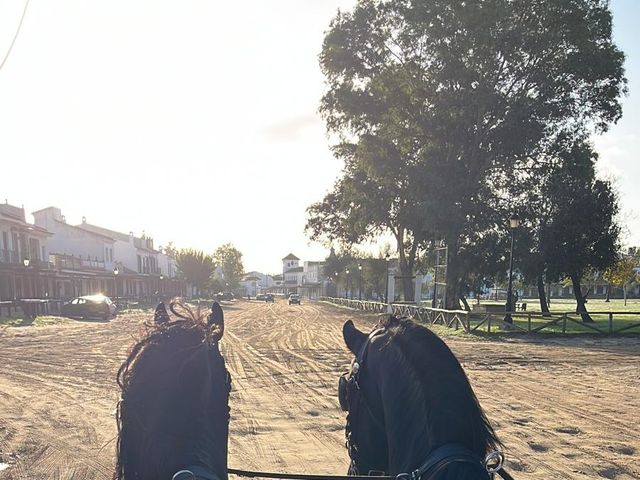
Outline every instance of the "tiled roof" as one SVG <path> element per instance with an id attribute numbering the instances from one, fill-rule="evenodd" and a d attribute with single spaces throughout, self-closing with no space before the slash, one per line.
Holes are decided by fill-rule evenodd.
<path id="1" fill-rule="evenodd" d="M 112 239 L 124 241 L 129 242 L 129 235 L 94 225 L 86 223 L 81 224 L 76 226 L 76 227 L 87 231 L 105 236 Z"/>
<path id="2" fill-rule="evenodd" d="M 0 212 L 0 218 L 13 223 L 17 224 L 25 229 L 40 233 L 50 235 L 54 235 L 44 228 L 36 225 L 24 222 L 21 218 L 8 214 L 5 212 Z"/>
<path id="3" fill-rule="evenodd" d="M 282 260 L 300 260 L 300 259 L 291 253 L 290 254 L 283 258 Z"/>

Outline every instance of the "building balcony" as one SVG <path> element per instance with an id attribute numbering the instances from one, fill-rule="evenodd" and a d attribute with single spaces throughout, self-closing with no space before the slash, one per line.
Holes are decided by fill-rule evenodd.
<path id="1" fill-rule="evenodd" d="M 17 264 L 22 263 L 19 256 L 18 251 L 5 249 L 0 249 L 0 263 L 13 264 Z"/>

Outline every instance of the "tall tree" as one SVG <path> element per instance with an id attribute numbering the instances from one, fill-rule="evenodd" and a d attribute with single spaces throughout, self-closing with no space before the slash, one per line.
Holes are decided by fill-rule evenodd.
<path id="1" fill-rule="evenodd" d="M 590 270 L 603 271 L 615 263 L 619 246 L 620 228 L 615 219 L 619 209 L 616 196 L 609 182 L 595 178 L 594 164 L 597 157 L 590 145 L 584 142 L 578 142 L 569 150 L 561 154 L 559 164 L 543 189 L 544 196 L 554 200 L 549 221 L 541 230 L 540 239 L 548 277 L 553 281 L 566 277 L 570 279 L 576 299 L 577 306 L 576 310 L 585 322 L 593 321 L 586 310 L 586 296 L 583 292 L 581 282 L 584 275 Z"/>
<path id="2" fill-rule="evenodd" d="M 210 279 L 214 271 L 214 262 L 212 257 L 199 250 L 191 249 L 183 249 L 176 253 L 176 264 L 179 275 L 187 282 L 195 286 L 199 295 L 209 284 Z"/>
<path id="3" fill-rule="evenodd" d="M 500 229 L 510 210 L 496 211 L 508 183 L 540 157 L 562 131 L 580 132 L 593 127 L 601 131 L 621 116 L 619 98 L 625 89 L 623 55 L 611 41 L 611 13 L 605 0 L 549 0 L 541 3 L 524 0 L 489 0 L 481 2 L 444 2 L 437 0 L 359 0 L 352 11 L 337 13 L 325 38 L 320 63 L 328 85 L 320 107 L 329 131 L 340 140 L 334 153 L 345 162 L 345 171 L 325 200 L 311 207 L 309 225 L 313 239 L 323 233 L 353 243 L 384 231 L 395 235 L 402 270 L 410 275 L 418 246 L 436 234 L 448 244 L 447 307 L 457 308 L 465 275 L 461 251 L 473 247 L 473 236 Z"/>
<path id="4" fill-rule="evenodd" d="M 604 272 L 603 276 L 610 284 L 623 289 L 624 300 L 625 306 L 627 303 L 627 287 L 639 278 L 636 270 L 638 267 L 637 259 L 631 256 L 627 256 L 625 255 L 618 258 L 616 262 Z"/>
<path id="5" fill-rule="evenodd" d="M 216 266 L 221 268 L 224 278 L 225 285 L 228 283 L 229 288 L 237 288 L 244 273 L 244 268 L 242 260 L 242 253 L 234 246 L 230 242 L 217 248 L 214 253 L 213 256 Z"/>

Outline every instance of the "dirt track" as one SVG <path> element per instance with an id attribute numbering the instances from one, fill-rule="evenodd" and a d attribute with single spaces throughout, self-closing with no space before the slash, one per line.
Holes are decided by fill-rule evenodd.
<path id="1" fill-rule="evenodd" d="M 536 342 L 514 341 L 468 341 L 451 338 L 446 339 L 464 365 L 479 398 L 507 448 L 508 464 L 516 479 L 613 478 L 620 480 L 640 478 L 640 339 L 559 339 Z M 376 318 L 318 304 L 295 306 L 242 301 L 225 307 L 226 327 L 222 350 L 233 378 L 231 435 L 229 441 L 230 467 L 316 473 L 344 473 L 347 463 L 343 433 L 344 417 L 336 402 L 336 379 L 350 359 L 340 336 L 342 322 L 350 315 L 362 329 L 372 326 Z M 127 314 L 109 323 L 75 322 L 46 327 L 0 329 L 0 462 L 11 466 L 0 472 L 0 479 L 103 479 L 112 478 L 115 426 L 113 412 L 117 398 L 114 373 L 138 331 L 139 323 L 149 316 Z"/>

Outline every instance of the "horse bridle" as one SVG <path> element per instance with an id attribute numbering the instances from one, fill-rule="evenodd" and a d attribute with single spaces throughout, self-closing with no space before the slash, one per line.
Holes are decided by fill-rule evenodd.
<path id="1" fill-rule="evenodd" d="M 503 468 L 504 458 L 502 452 L 491 452 L 484 459 L 464 445 L 456 443 L 450 443 L 439 446 L 431 452 L 421 466 L 410 473 L 402 473 L 396 476 L 395 480 L 428 480 L 432 478 L 450 465 L 457 463 L 467 463 L 482 469 L 486 473 L 487 477 L 492 479 L 496 473 L 505 480 L 514 480 Z M 378 417 L 374 413 L 361 388 L 359 381 L 372 340 L 379 335 L 386 333 L 385 328 L 378 328 L 371 332 L 359 350 L 352 364 L 350 372 L 339 376 L 338 395 L 341 409 L 351 414 L 351 410 L 361 404 L 365 407 L 374 423 L 384 431 L 384 426 Z M 357 451 L 347 425 L 347 447 L 351 462 L 349 472 L 360 476 L 356 463 L 355 455 Z M 389 472 L 367 472 L 372 474 L 387 476 Z M 357 391 L 357 399 L 349 398 Z"/>

